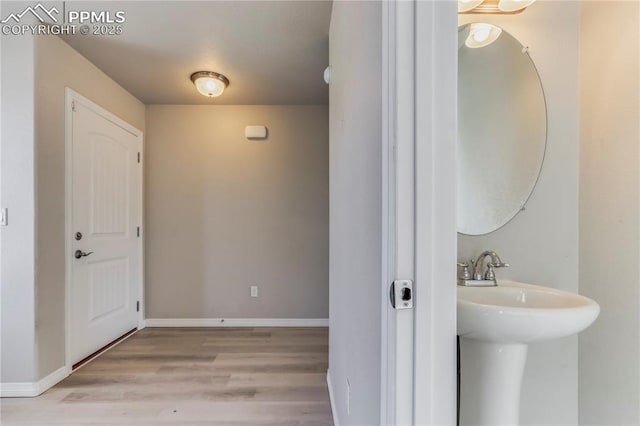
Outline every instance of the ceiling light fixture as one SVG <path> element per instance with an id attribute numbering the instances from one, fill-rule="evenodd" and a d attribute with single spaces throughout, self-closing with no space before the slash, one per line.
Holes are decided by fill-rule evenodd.
<path id="1" fill-rule="evenodd" d="M 485 23 L 474 23 L 470 25 L 469 34 L 465 42 L 465 45 L 470 48 L 479 48 L 487 46 L 494 42 L 500 36 L 502 29 L 491 24 Z"/>
<path id="2" fill-rule="evenodd" d="M 210 71 L 200 71 L 193 73 L 190 77 L 199 93 L 208 97 L 216 97 L 221 95 L 230 83 L 228 78 L 221 74 Z"/>
<path id="3" fill-rule="evenodd" d="M 520 13 L 536 1 L 537 0 L 458 0 L 458 13 L 463 14 L 515 14 Z"/>

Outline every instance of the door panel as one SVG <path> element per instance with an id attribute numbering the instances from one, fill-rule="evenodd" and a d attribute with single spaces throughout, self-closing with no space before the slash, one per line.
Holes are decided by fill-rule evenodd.
<path id="1" fill-rule="evenodd" d="M 129 278 L 129 259 L 125 257 L 114 259 L 107 259 L 102 261 L 94 262 L 89 261 L 88 265 L 90 269 L 89 286 L 89 298 L 91 305 L 91 309 L 89 315 L 89 325 L 113 313 L 117 313 L 122 310 L 126 310 L 128 305 L 127 288 L 130 287 Z"/>
<path id="2" fill-rule="evenodd" d="M 71 362 L 76 363 L 137 326 L 136 299 L 141 276 L 140 240 L 136 232 L 141 206 L 141 197 L 137 158 L 141 143 L 140 138 L 101 115 L 88 106 L 76 101 L 72 121 L 72 148 L 73 152 L 72 191 L 72 231 L 75 236 L 81 234 L 81 238 L 75 238 L 72 245 L 71 320 Z M 77 250 L 87 254 L 79 259 L 74 256 Z"/>
<path id="3" fill-rule="evenodd" d="M 117 140 L 112 139 L 107 135 L 92 132 L 89 136 L 91 166 L 89 170 L 91 184 L 90 193 L 91 206 L 90 229 L 92 237 L 126 237 L 129 221 L 129 205 L 130 165 L 128 160 L 130 155 L 126 146 L 121 145 Z"/>

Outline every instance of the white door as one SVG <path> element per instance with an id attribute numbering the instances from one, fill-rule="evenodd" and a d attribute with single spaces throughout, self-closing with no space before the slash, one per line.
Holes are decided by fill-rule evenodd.
<path id="1" fill-rule="evenodd" d="M 87 102 L 74 100 L 72 104 L 72 157 L 71 244 L 70 345 L 70 362 L 74 364 L 131 330 L 137 327 L 137 307 L 139 283 L 141 279 L 141 241 L 139 234 L 141 198 L 138 156 L 141 146 L 141 136 L 135 134 L 102 115 L 100 109 Z"/>

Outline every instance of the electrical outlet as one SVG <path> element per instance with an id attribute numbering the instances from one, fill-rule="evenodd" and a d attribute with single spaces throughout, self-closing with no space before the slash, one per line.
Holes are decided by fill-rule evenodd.
<path id="1" fill-rule="evenodd" d="M 251 286 L 250 289 L 250 293 L 251 297 L 257 298 L 258 296 L 258 286 Z"/>
<path id="2" fill-rule="evenodd" d="M 346 399 L 347 415 L 350 415 L 350 383 L 348 377 L 346 379 Z"/>

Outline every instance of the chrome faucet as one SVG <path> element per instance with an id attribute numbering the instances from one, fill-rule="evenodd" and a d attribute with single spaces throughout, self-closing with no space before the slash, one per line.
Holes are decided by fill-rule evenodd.
<path id="1" fill-rule="evenodd" d="M 495 275 L 494 268 L 502 268 L 510 266 L 503 262 L 495 251 L 490 251 L 488 250 L 481 253 L 478 257 L 475 263 L 473 274 L 473 278 L 476 280 L 482 280 L 482 279 L 495 281 Z M 487 264 L 487 268 L 485 273 L 483 275 L 482 270 L 485 258 L 489 256 L 492 260 Z"/>
<path id="2" fill-rule="evenodd" d="M 494 268 L 504 268 L 509 266 L 508 264 L 503 262 L 495 251 L 488 250 L 481 253 L 476 260 L 470 260 L 469 264 L 465 263 L 458 263 L 458 267 L 460 268 L 458 276 L 458 285 L 465 286 L 497 286 Z M 486 270 L 483 272 L 486 257 L 490 257 L 490 262 L 486 264 Z M 471 274 L 469 271 L 471 268 Z"/>

